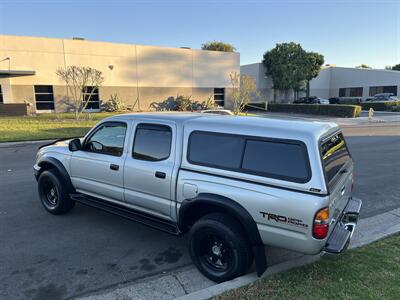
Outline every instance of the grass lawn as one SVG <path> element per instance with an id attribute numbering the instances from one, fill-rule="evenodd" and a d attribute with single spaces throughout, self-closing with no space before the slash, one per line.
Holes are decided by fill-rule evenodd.
<path id="1" fill-rule="evenodd" d="M 61 114 L 44 114 L 33 117 L 0 117 L 0 142 L 22 141 L 33 140 L 52 139 L 82 136 L 99 121 L 104 118 L 114 114 L 115 113 L 97 113 L 82 115 L 81 120 L 76 121 L 73 114 L 65 113 Z"/>
<path id="2" fill-rule="evenodd" d="M 56 113 L 51 114 L 43 114 L 31 117 L 0 117 L 0 142 L 28 141 L 33 140 L 40 140 L 64 138 L 75 137 L 79 137 L 85 135 L 89 129 L 93 127 L 99 121 L 104 118 L 119 113 L 102 113 L 82 114 L 81 119 L 76 121 L 73 113 Z M 254 114 L 241 113 L 240 115 L 255 116 Z"/>
<path id="3" fill-rule="evenodd" d="M 258 281 L 248 286 L 234 290 L 220 296 L 216 299 L 338 299 L 400 299 L 400 234 L 392 237 L 379 241 L 365 247 L 348 251 L 337 257 L 325 258 L 315 263 L 272 276 Z"/>

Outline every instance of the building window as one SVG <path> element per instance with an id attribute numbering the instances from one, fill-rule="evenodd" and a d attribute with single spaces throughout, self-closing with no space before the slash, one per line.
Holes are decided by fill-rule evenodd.
<path id="1" fill-rule="evenodd" d="M 369 88 L 369 96 L 374 96 L 377 94 L 386 93 L 390 93 L 394 95 L 395 96 L 397 96 L 397 87 L 396 85 L 394 86 L 374 86 Z"/>
<path id="2" fill-rule="evenodd" d="M 34 88 L 35 95 L 36 109 L 39 110 L 54 110 L 54 102 L 53 87 L 50 85 L 35 85 Z"/>
<path id="3" fill-rule="evenodd" d="M 86 108 L 87 109 L 99 109 L 100 107 L 99 95 L 99 91 L 97 87 L 88 86 L 83 89 L 83 96 L 86 104 L 87 100 L 88 102 Z"/>
<path id="4" fill-rule="evenodd" d="M 353 87 L 349 88 L 340 88 L 339 91 L 339 97 L 362 97 L 363 93 L 363 88 L 361 87 Z"/>
<path id="5" fill-rule="evenodd" d="M 214 98 L 215 104 L 221 107 L 224 107 L 225 93 L 225 88 L 214 88 Z"/>
<path id="6" fill-rule="evenodd" d="M 1 85 L 0 86 L 0 103 L 1 103 L 5 102 L 3 101 L 3 97 Z"/>

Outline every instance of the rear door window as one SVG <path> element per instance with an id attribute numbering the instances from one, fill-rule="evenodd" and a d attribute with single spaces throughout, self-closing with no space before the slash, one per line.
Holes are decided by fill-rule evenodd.
<path id="1" fill-rule="evenodd" d="M 321 145 L 321 153 L 328 185 L 332 184 L 336 176 L 351 158 L 348 150 L 342 133 L 337 133 L 325 141 Z"/>
<path id="2" fill-rule="evenodd" d="M 161 161 L 166 159 L 170 156 L 172 136 L 172 131 L 169 126 L 153 124 L 139 124 L 136 129 L 133 151 L 132 155 L 134 159 L 149 161 Z"/>

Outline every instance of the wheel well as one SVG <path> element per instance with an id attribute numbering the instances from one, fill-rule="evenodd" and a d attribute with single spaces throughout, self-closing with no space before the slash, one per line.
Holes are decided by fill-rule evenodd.
<path id="1" fill-rule="evenodd" d="M 225 208 L 215 204 L 205 203 L 196 203 L 192 205 L 188 208 L 190 209 L 186 210 L 180 223 L 180 229 L 184 234 L 188 231 L 194 223 L 204 216 L 211 213 L 222 213 L 230 216 L 236 220 L 240 226 L 244 227 L 236 215 Z"/>
<path id="2" fill-rule="evenodd" d="M 38 175 L 39 175 L 44 171 L 52 169 L 55 169 L 55 166 L 52 164 L 48 162 L 43 162 L 41 163 L 40 164 L 40 171 Z"/>
<path id="3" fill-rule="evenodd" d="M 44 171 L 49 170 L 56 170 L 57 173 L 60 179 L 66 187 L 70 194 L 71 193 L 75 192 L 75 191 L 68 173 L 62 163 L 58 160 L 54 158 L 48 158 L 48 159 L 39 163 L 39 165 L 41 168 L 39 173 L 38 176 Z"/>
<path id="4" fill-rule="evenodd" d="M 267 264 L 264 245 L 263 245 L 257 225 L 252 217 L 247 210 L 242 207 L 239 203 L 232 201 L 228 198 L 213 194 L 204 193 L 199 195 L 194 199 L 183 201 L 179 210 L 179 215 L 178 226 L 182 233 L 187 232 L 192 224 L 194 224 L 198 219 L 207 214 L 217 212 L 227 214 L 234 218 L 243 229 L 253 247 L 253 252 L 256 264 L 256 270 L 259 277 L 267 269 Z"/>

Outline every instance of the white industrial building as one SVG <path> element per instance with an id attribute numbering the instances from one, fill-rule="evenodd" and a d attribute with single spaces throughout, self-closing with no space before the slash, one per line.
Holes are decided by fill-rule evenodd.
<path id="1" fill-rule="evenodd" d="M 373 69 L 365 69 L 330 66 L 322 69 L 317 77 L 310 82 L 310 95 L 324 98 L 343 97 L 347 98 L 352 97 L 364 100 L 379 93 L 391 93 L 395 95 L 400 95 L 400 71 Z M 255 79 L 257 87 L 261 94 L 260 101 L 273 101 L 274 93 L 272 79 L 266 75 L 265 66 L 261 63 L 255 63 L 241 66 L 241 74 L 246 74 L 250 75 Z M 276 100 L 280 102 L 288 102 L 293 99 L 293 91 L 278 91 Z"/>

